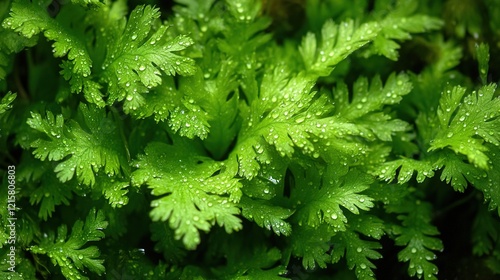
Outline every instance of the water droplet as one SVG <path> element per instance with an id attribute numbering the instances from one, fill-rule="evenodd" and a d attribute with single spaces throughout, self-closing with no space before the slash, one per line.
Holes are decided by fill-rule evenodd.
<path id="1" fill-rule="evenodd" d="M 298 118 L 294 121 L 297 123 L 302 123 L 305 119 L 302 117 Z"/>
<path id="2" fill-rule="evenodd" d="M 141 65 L 139 68 L 140 71 L 143 71 L 147 68 L 143 65 Z"/>
<path id="3" fill-rule="evenodd" d="M 334 221 L 335 220 L 338 218 L 337 214 L 332 214 L 331 217 Z"/>

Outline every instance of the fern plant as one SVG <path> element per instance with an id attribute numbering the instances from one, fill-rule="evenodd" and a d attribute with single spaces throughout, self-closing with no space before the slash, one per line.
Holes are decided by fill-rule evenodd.
<path id="1" fill-rule="evenodd" d="M 170 5 L 162 1 L 90 0 L 11 0 L 0 3 L 0 163 L 2 167 L 0 251 L 2 279 L 392 279 L 429 279 L 480 276 L 486 279 L 500 272 L 499 234 L 500 170 L 500 101 L 496 87 L 500 6 L 494 1 L 426 1 L 406 0 L 349 1 L 179 0 Z"/>

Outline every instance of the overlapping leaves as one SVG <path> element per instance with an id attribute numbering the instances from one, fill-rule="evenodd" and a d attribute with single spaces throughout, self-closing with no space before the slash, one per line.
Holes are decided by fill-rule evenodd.
<path id="1" fill-rule="evenodd" d="M 79 220 L 75 222 L 69 235 L 68 230 L 66 225 L 61 225 L 57 231 L 57 235 L 53 232 L 41 240 L 39 245 L 30 246 L 30 251 L 36 254 L 43 254 L 48 256 L 54 265 L 58 265 L 61 269 L 62 274 L 68 279 L 90 279 L 85 275 L 87 269 L 100 275 L 105 272 L 102 259 L 98 259 L 100 255 L 99 250 L 97 246 L 93 246 L 83 247 L 89 242 L 101 240 L 105 236 L 103 230 L 107 227 L 108 223 L 104 218 L 104 214 L 92 208 L 85 221 Z"/>
<path id="2" fill-rule="evenodd" d="M 214 224 L 222 225 L 228 233 L 241 229 L 241 220 L 236 216 L 239 212 L 236 203 L 240 197 L 239 183 L 226 168 L 222 162 L 217 162 L 205 156 L 195 147 L 190 146 L 182 139 L 176 139 L 174 145 L 152 142 L 145 148 L 145 155 L 140 156 L 136 163 L 137 170 L 132 174 L 132 182 L 137 185 L 146 184 L 152 189 L 152 194 L 159 197 L 152 201 L 151 217 L 156 221 L 167 221 L 174 230 L 176 239 L 181 239 L 187 248 L 194 249 L 200 242 L 200 236 L 199 231 L 209 231 Z"/>
<path id="3" fill-rule="evenodd" d="M 95 183 L 95 174 L 101 170 L 110 175 L 117 175 L 121 172 L 129 173 L 126 144 L 121 137 L 120 131 L 111 113 L 107 114 L 104 110 L 92 105 L 88 106 L 83 104 L 79 108 L 76 120 L 70 120 L 66 124 L 63 115 L 54 116 L 49 110 L 44 118 L 38 113 L 32 113 L 32 118 L 27 121 L 30 127 L 39 132 L 41 137 L 31 142 L 31 147 L 36 148 L 33 152 L 36 158 L 43 160 L 60 161 L 54 170 L 61 182 L 65 182 L 71 179 L 76 174 L 78 181 L 91 186 Z"/>
<path id="4" fill-rule="evenodd" d="M 174 53 L 189 47 L 193 42 L 188 36 L 179 36 L 172 39 L 167 37 L 166 31 L 169 26 L 159 23 L 160 11 L 150 6 L 138 6 L 132 12 L 124 29 L 114 42 L 110 42 L 105 60 L 102 67 L 101 81 L 108 84 L 109 98 L 108 102 L 119 101 L 126 99 L 125 106 L 126 111 L 137 110 L 144 102 L 143 94 L 162 83 L 161 72 L 170 75 L 180 74 L 187 75 L 194 73 L 194 60 Z"/>

